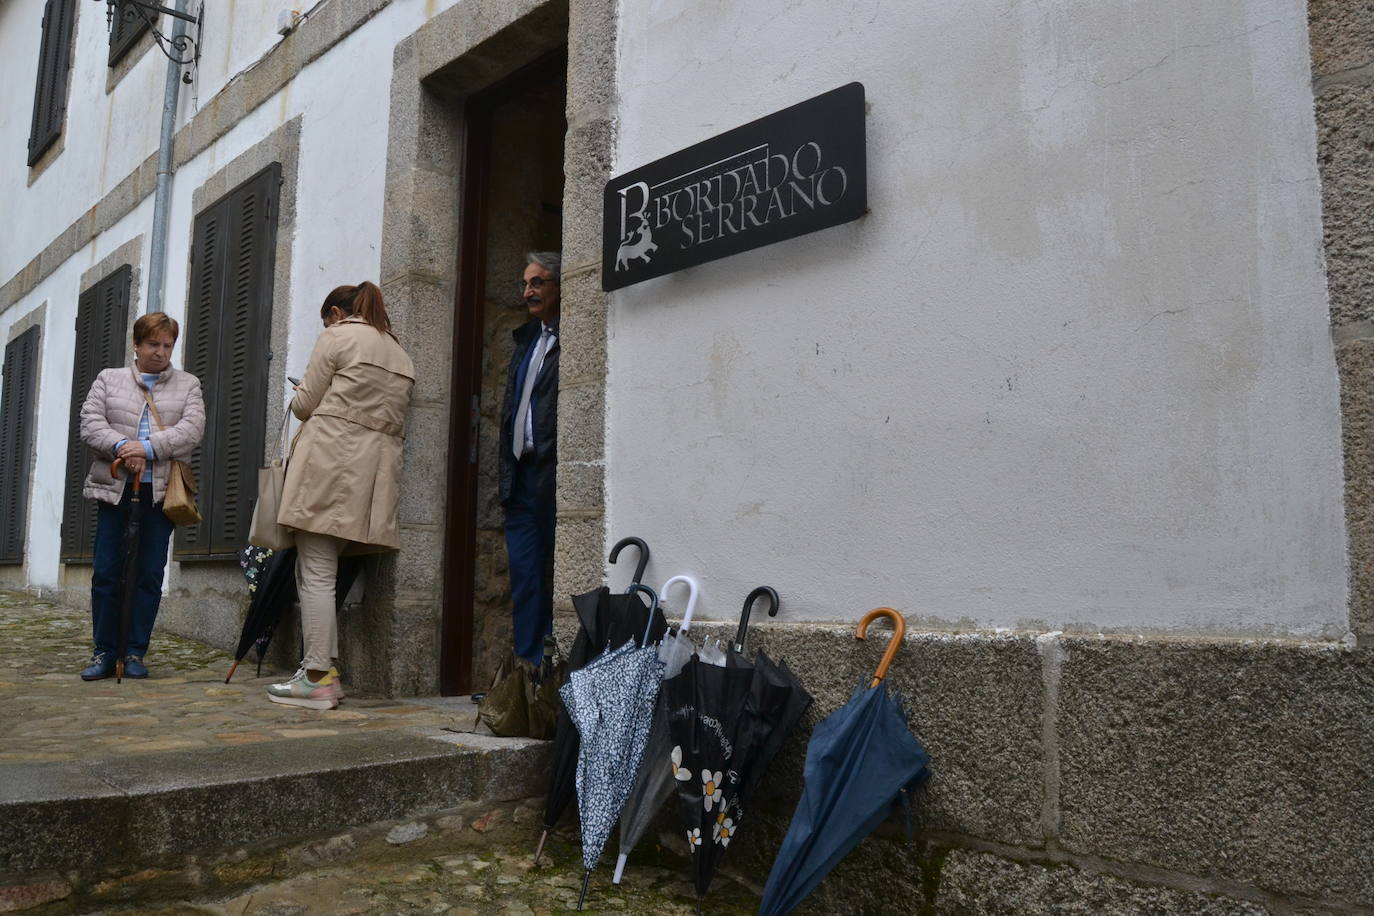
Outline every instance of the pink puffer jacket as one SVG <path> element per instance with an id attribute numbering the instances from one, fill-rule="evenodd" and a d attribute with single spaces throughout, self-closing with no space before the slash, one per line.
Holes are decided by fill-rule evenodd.
<path id="1" fill-rule="evenodd" d="M 81 439 L 97 453 L 83 487 L 83 497 L 118 505 L 124 489 L 126 479 L 115 480 L 110 473 L 114 447 L 122 439 L 137 439 L 139 421 L 144 409 L 146 388 L 133 366 L 102 369 L 94 382 L 81 409 Z M 200 381 L 192 374 L 169 366 L 152 390 L 152 399 L 164 427 L 160 431 L 150 414 L 150 443 L 157 458 L 153 463 L 154 503 L 164 500 L 171 458 L 188 461 L 204 433 L 205 414 Z"/>

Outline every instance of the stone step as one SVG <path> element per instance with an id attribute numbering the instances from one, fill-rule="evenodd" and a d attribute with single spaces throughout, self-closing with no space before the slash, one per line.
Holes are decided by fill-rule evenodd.
<path id="1" fill-rule="evenodd" d="M 475 800 L 507 801 L 538 796 L 545 790 L 550 743 L 430 729 L 393 729 L 279 742 L 63 762 L 0 764 L 0 879 L 10 881 L 68 870 L 155 863 L 167 856 L 304 837 L 382 821 L 429 814 Z"/>

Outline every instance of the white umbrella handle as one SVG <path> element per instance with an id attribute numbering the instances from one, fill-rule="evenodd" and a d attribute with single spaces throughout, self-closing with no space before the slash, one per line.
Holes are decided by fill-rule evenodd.
<path id="1" fill-rule="evenodd" d="M 679 582 L 687 584 L 689 593 L 686 609 L 678 628 L 680 633 L 688 631 L 696 603 L 699 587 L 697 582 L 694 578 L 684 575 L 677 575 L 666 581 L 660 589 L 660 594 L 666 596 L 671 587 Z"/>

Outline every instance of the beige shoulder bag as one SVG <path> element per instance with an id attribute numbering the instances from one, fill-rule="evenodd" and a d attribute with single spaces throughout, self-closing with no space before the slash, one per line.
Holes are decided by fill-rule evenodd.
<path id="1" fill-rule="evenodd" d="M 203 520 L 196 505 L 197 486 L 192 469 L 188 464 L 176 459 L 170 459 L 168 480 L 163 503 L 163 512 L 176 525 L 197 525 Z M 160 431 L 165 429 L 160 417 L 147 389 L 142 389 L 144 397 L 154 421 Z"/>
<path id="2" fill-rule="evenodd" d="M 258 471 L 258 495 L 251 520 L 248 543 L 256 547 L 283 550 L 294 546 L 294 530 L 279 524 L 277 520 L 281 504 L 284 486 L 289 445 L 288 440 L 289 425 L 291 413 L 288 408 L 283 419 L 279 448 L 279 457 L 271 460 Z"/>

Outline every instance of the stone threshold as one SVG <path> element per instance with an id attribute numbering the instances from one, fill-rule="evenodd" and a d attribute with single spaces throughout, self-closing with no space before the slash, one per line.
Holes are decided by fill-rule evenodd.
<path id="1" fill-rule="evenodd" d="M 385 730 L 296 741 L 57 763 L 25 763 L 0 766 L 0 884 L 72 870 L 152 865 L 167 857 L 291 839 L 389 820 L 428 815 L 472 801 L 501 802 L 537 797 L 545 790 L 549 743 L 527 739 L 506 739 L 436 729 Z"/>

